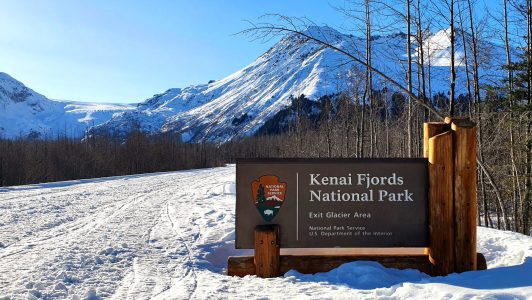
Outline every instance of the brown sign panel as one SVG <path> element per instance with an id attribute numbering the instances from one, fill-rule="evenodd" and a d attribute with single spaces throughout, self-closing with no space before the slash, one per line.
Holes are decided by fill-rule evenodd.
<path id="1" fill-rule="evenodd" d="M 282 248 L 377 247 L 428 247 L 428 203 L 427 199 L 428 187 L 427 160 L 422 158 L 411 159 L 275 159 L 237 160 L 236 170 L 236 248 L 254 248 L 254 229 L 256 225 L 271 224 L 280 224 Z"/>

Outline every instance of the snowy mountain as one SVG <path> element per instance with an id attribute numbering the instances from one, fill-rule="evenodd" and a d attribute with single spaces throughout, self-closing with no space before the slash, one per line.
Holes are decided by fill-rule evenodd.
<path id="1" fill-rule="evenodd" d="M 297 35 L 288 35 L 248 66 L 223 79 L 181 89 L 170 89 L 143 102 L 136 109 L 115 115 L 110 121 L 90 129 L 93 134 L 112 132 L 123 135 L 133 128 L 138 128 L 149 133 L 175 132 L 181 134 L 183 140 L 195 142 L 204 140 L 222 142 L 235 138 L 245 137 L 254 133 L 279 111 L 290 104 L 290 96 L 296 97 L 303 94 L 312 99 L 344 91 L 361 90 L 360 82 L 365 70 L 334 50 L 324 48 L 313 42 L 309 42 Z M 431 65 L 430 70 L 426 70 L 427 78 L 427 93 L 435 94 L 439 92 L 448 94 L 450 45 L 447 31 L 443 30 L 425 39 L 424 48 L 425 63 Z M 387 36 L 374 36 L 372 43 L 373 64 L 379 69 L 395 80 L 405 85 L 406 38 L 403 33 Z M 339 48 L 344 49 L 363 57 L 365 52 L 365 41 L 360 38 L 340 33 L 328 27 L 309 27 L 307 34 L 324 39 Z M 489 53 L 482 53 L 480 76 L 484 83 L 498 81 L 502 75 L 498 67 L 504 60 L 504 52 L 502 48 L 493 44 Z M 457 34 L 457 92 L 466 94 L 466 83 L 463 60 L 464 54 L 461 36 Z M 393 91 L 394 87 L 375 76 L 375 89 L 381 89 L 386 87 Z M 418 85 L 414 81 L 414 90 Z"/>
<path id="2" fill-rule="evenodd" d="M 59 135 L 66 135 L 72 137 L 82 137 L 89 127 L 100 124 L 110 119 L 114 113 L 134 109 L 132 105 L 118 104 L 104 104 L 57 100 L 51 100 L 27 87 L 23 84 L 5 73 L 0 72 L 0 137 L 10 138 L 27 137 L 55 137 Z"/>
<path id="3" fill-rule="evenodd" d="M 293 34 L 286 36 L 248 66 L 220 80 L 184 88 L 173 88 L 146 100 L 135 107 L 128 105 L 100 104 L 50 100 L 28 88 L 5 73 L 0 73 L 0 136 L 11 138 L 20 137 L 52 137 L 62 134 L 74 137 L 82 137 L 87 131 L 91 134 L 111 134 L 123 137 L 134 129 L 139 129 L 149 134 L 178 133 L 185 142 L 211 141 L 223 142 L 248 136 L 257 132 L 278 113 L 291 104 L 291 99 L 303 94 L 311 100 L 341 92 L 362 93 L 365 69 L 349 60 L 343 55 Z M 433 95 L 439 93 L 448 94 L 449 78 L 450 46 L 448 30 L 443 30 L 425 38 L 423 49 L 426 71 L 426 93 Z M 372 41 L 373 66 L 405 86 L 406 38 L 403 33 L 386 36 L 373 36 Z M 362 38 L 340 33 L 328 27 L 309 27 L 305 33 L 327 41 L 337 47 L 364 58 L 365 42 Z M 504 49 L 494 44 L 484 47 L 487 42 L 479 40 L 480 48 L 489 51 L 480 53 L 480 77 L 483 83 L 499 82 L 503 75 L 499 67 L 504 61 Z M 463 42 L 462 36 L 457 34 L 456 60 L 457 70 L 456 88 L 458 94 L 465 94 L 467 81 L 465 77 Z M 374 89 L 398 90 L 375 75 Z M 417 93 L 417 71 L 414 64 L 414 92 Z M 414 57 L 420 53 L 419 49 L 413 49 Z"/>
<path id="4" fill-rule="evenodd" d="M 219 168 L 82 180 L 0 188 L 0 299 L 532 299 L 532 238 L 518 233 L 478 227 L 477 251 L 486 255 L 488 270 L 432 277 L 413 269 L 400 270 L 384 267 L 376 262 L 364 261 L 351 262 L 325 273 L 302 274 L 292 270 L 278 278 L 264 279 L 255 276 L 233 277 L 225 275 L 228 256 L 250 255 L 252 250 L 235 250 L 235 166 Z"/>

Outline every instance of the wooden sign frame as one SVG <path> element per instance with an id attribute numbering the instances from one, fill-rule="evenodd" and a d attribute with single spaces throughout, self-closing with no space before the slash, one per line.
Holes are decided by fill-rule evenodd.
<path id="1" fill-rule="evenodd" d="M 414 255 L 344 255 L 340 256 L 328 255 L 280 255 L 280 235 L 283 229 L 276 225 L 263 225 L 255 227 L 255 252 L 253 256 L 228 257 L 227 273 L 231 276 L 239 276 L 254 275 L 265 278 L 280 276 L 291 269 L 307 274 L 330 271 L 344 263 L 359 260 L 376 261 L 387 267 L 402 269 L 417 269 L 425 273 L 435 276 L 468 271 L 486 269 L 486 262 L 484 256 L 476 251 L 477 178 L 476 145 L 476 125 L 467 118 L 446 118 L 445 122 L 436 122 L 424 123 L 424 156 L 429 160 L 429 245 L 424 254 Z"/>

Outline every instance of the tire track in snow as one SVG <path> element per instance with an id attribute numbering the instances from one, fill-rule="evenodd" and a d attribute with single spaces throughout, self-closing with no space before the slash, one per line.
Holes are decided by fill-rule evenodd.
<path id="1" fill-rule="evenodd" d="M 31 260 L 17 257 L 13 257 L 13 255 L 26 256 L 32 257 L 32 265 L 46 265 L 45 261 L 49 259 L 50 254 L 56 257 L 60 256 L 62 254 L 56 252 L 68 252 L 86 235 L 103 225 L 102 219 L 106 219 L 107 221 L 117 215 L 116 206 L 111 206 L 110 210 L 99 211 L 95 217 L 91 217 L 83 218 L 79 224 L 71 231 L 58 234 L 33 241 L 33 239 L 22 244 L 18 245 L 16 253 L 6 255 L 0 258 L 0 264 L 9 267 L 14 268 L 19 264 L 19 260 L 25 261 Z M 50 243 L 52 244 L 57 248 L 51 250 L 56 253 L 48 253 L 48 256 L 40 256 L 39 253 L 43 252 L 48 252 Z M 30 273 L 35 269 L 30 267 L 30 268 L 23 269 L 28 273 L 27 277 L 31 277 Z M 10 281 L 6 280 L 0 273 L 0 283 Z M 130 206 L 134 200 L 135 201 L 143 197 L 136 197 L 129 202 Z M 119 206 L 118 210 L 122 210 L 128 203 Z M 110 215 L 105 214 L 109 211 L 113 212 Z M 10 257 L 7 261 L 3 258 L 7 258 Z M 57 247 L 62 247 L 59 251 Z"/>
<path id="2" fill-rule="evenodd" d="M 129 180 L 116 180 L 78 185 L 74 188 L 50 191 L 45 198 L 35 194 L 20 196 L 12 212 L 24 218 L 40 218 L 52 221 L 53 227 L 38 229 L 30 236 L 21 239 L 0 251 L 0 283 L 0 295 L 12 294 L 14 298 L 26 297 L 26 293 L 37 288 L 44 298 L 64 298 L 54 287 L 67 289 L 68 295 L 84 296 L 89 288 L 94 288 L 98 296 L 131 299 L 150 298 L 157 294 L 159 298 L 180 296 L 174 292 L 184 281 L 189 288 L 182 296 L 189 298 L 195 297 L 199 280 L 194 260 L 197 259 L 193 244 L 201 235 L 201 228 L 195 226 L 198 212 L 190 209 L 198 198 L 197 187 L 200 193 L 206 192 L 204 186 L 213 179 L 217 181 L 227 173 L 232 174 L 231 170 L 226 168 L 164 174 L 156 177 L 139 177 Z M 25 223 L 14 224 L 23 228 L 30 228 L 41 221 L 35 219 Z M 0 233 L 15 234 L 18 229 L 8 225 L 3 232 L 0 227 Z M 59 211 L 45 208 L 68 201 Z M 137 293 L 126 293 L 118 291 L 121 286 L 126 291 L 139 286 Z M 36 213 L 24 208 L 28 204 L 36 206 Z M 152 242 L 152 237 L 160 239 Z M 190 221 L 188 225 L 183 221 Z"/>
<path id="3" fill-rule="evenodd" d="M 188 176 L 177 182 L 172 194 L 165 203 L 165 208 L 161 211 L 160 218 L 156 225 L 148 230 L 153 235 L 161 235 L 162 241 L 157 240 L 153 241 L 151 235 L 148 240 L 149 248 L 166 248 L 168 252 L 155 251 L 149 254 L 154 256 L 163 255 L 160 259 L 163 263 L 157 263 L 157 259 L 149 259 L 145 257 L 139 257 L 136 272 L 130 271 L 128 276 L 114 294 L 113 298 L 120 299 L 175 298 L 185 293 L 190 295 L 182 299 L 192 298 L 197 287 L 197 277 L 193 259 L 193 250 L 177 228 L 176 221 L 172 216 L 179 212 L 178 216 L 184 220 L 190 217 L 190 202 L 194 201 L 189 192 L 206 181 L 219 176 L 218 172 L 202 172 L 195 175 L 193 184 Z M 149 284 L 154 275 L 158 276 L 156 284 Z M 171 209 L 170 202 L 178 207 Z M 165 270 L 164 274 L 160 274 L 161 269 Z M 162 245 L 154 246 L 161 241 Z M 131 282 L 137 278 L 138 282 Z M 200 234 L 194 234 L 195 238 Z"/>
<path id="4" fill-rule="evenodd" d="M 24 236 L 13 243 L 6 245 L 4 249 L 0 249 L 0 253 L 4 250 L 11 249 L 33 243 L 38 243 L 69 233 L 67 232 L 75 231 L 84 224 L 84 220 L 91 217 L 89 216 L 68 216 L 72 219 L 61 220 L 52 226 L 47 226 L 50 224 L 41 224 L 42 227 L 38 227 L 39 224 L 31 223 L 32 226 L 28 236 Z M 65 190 L 59 190 L 53 187 L 51 192 L 44 194 L 56 194 L 54 198 L 68 197 L 76 193 L 68 192 L 64 195 Z M 98 213 L 104 211 L 108 208 L 116 207 L 120 203 L 111 203 L 98 206 Z M 119 190 L 119 187 L 115 187 L 111 185 L 105 188 L 113 190 L 110 194 L 117 194 Z M 39 199 L 26 199 L 26 202 L 39 202 Z M 66 209 L 78 203 L 69 202 L 70 206 L 61 207 Z M 0 208 L 5 209 L 9 212 L 9 210 L 0 205 Z M 4 232 L 3 235 L 9 235 L 9 232 Z M 128 198 L 119 202 L 127 202 Z M 1 199 L 0 204 L 5 204 Z M 0 232 L 2 232 L 2 226 L 0 226 Z M 70 210 L 67 214 L 72 212 Z"/>
<path id="5" fill-rule="evenodd" d="M 33 247 L 44 242 L 70 234 L 76 233 L 80 230 L 86 229 L 80 233 L 88 233 L 99 226 L 103 225 L 103 220 L 111 218 L 128 205 L 131 205 L 133 201 L 143 196 L 138 196 L 132 199 L 127 198 L 117 203 L 113 203 L 100 207 L 95 216 L 91 216 L 81 217 L 74 221 L 66 222 L 54 227 L 44 229 L 38 233 L 45 236 L 31 236 L 24 238 L 13 244 L 9 245 L 5 249 L 0 249 L 0 253 L 4 250 L 11 250 L 16 249 L 18 253 L 23 252 L 25 248 L 29 246 Z M 0 256 L 0 259 L 13 254 L 8 253 L 6 256 Z M 118 188 L 112 188 L 114 192 L 118 192 Z M 105 215 L 108 211 L 112 211 L 110 215 Z"/>
<path id="6" fill-rule="evenodd" d="M 158 214 L 159 216 L 152 226 L 147 229 L 147 234 L 143 234 L 140 240 L 146 244 L 146 248 L 143 254 L 135 258 L 132 270 L 130 270 L 113 295 L 114 299 L 143 299 L 148 297 L 153 289 L 166 277 L 161 272 L 164 266 L 160 265 L 161 256 L 166 255 L 165 250 L 165 245 L 159 243 L 166 240 L 160 241 L 158 235 L 166 228 L 162 221 L 165 214 L 165 208 L 160 208 Z M 175 184 L 180 184 L 184 179 L 180 179 L 171 183 Z M 163 198 L 167 196 L 161 191 Z M 160 207 L 165 207 L 165 201 Z M 159 277 L 159 283 L 154 279 Z M 147 239 L 143 237 L 147 235 Z"/>
<path id="7" fill-rule="evenodd" d="M 190 267 L 186 270 L 191 272 L 192 277 L 193 281 L 192 291 L 189 292 L 188 300 L 192 298 L 197 288 L 197 277 L 194 263 L 192 259 L 192 253 L 191 249 L 189 245 L 185 240 L 180 233 L 176 228 L 175 223 L 172 218 L 170 214 L 169 206 L 169 202 L 167 202 L 166 211 L 169 222 L 170 220 L 172 230 L 174 231 L 178 238 L 185 248 L 187 253 L 186 254 L 187 259 L 190 266 Z"/>
<path id="8" fill-rule="evenodd" d="M 4 268 L 9 269 L 15 268 L 22 261 L 32 261 L 31 265 L 46 265 L 45 261 L 50 259 L 50 256 L 56 257 L 61 256 L 61 252 L 67 252 L 80 242 L 91 232 L 96 231 L 101 227 L 109 223 L 123 211 L 128 207 L 139 201 L 143 201 L 153 192 L 169 184 L 170 183 L 162 181 L 157 185 L 151 187 L 151 191 L 144 191 L 144 193 L 133 193 L 134 197 L 127 197 L 123 200 L 115 204 L 111 204 L 98 209 L 92 216 L 88 216 L 80 219 L 78 224 L 70 231 L 65 231 L 61 234 L 44 238 L 38 236 L 36 241 L 41 240 L 46 241 L 41 248 L 39 243 L 35 243 L 35 240 L 28 240 L 17 247 L 21 249 L 16 253 L 10 255 L 15 256 L 8 260 L 4 259 L 0 259 L 0 270 Z M 5 284 L 10 285 L 11 278 L 3 278 L 2 274 L 7 274 L 10 272 L 0 272 L 0 292 Z M 24 270 L 27 272 L 19 272 L 22 277 L 28 278 L 30 273 L 34 272 L 36 267 L 29 266 Z M 45 252 L 51 252 L 53 253 L 48 253 L 47 257 L 38 256 L 38 253 Z M 127 190 L 129 186 L 125 186 L 119 191 L 124 194 L 122 190 Z M 55 249 L 49 249 L 50 244 L 54 245 Z M 33 257 L 33 259 L 25 259 L 24 256 L 29 257 Z M 16 285 L 16 282 L 11 284 L 11 286 Z M 114 189 L 114 194 L 118 191 Z M 26 276 L 20 273 L 26 273 Z"/>

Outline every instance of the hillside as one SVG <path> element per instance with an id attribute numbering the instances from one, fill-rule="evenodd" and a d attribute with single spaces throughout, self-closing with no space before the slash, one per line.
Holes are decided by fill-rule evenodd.
<path id="1" fill-rule="evenodd" d="M 252 135 L 291 103 L 291 99 L 303 94 L 313 102 L 323 96 L 337 94 L 342 92 L 363 94 L 365 68 L 348 60 L 341 54 L 292 34 L 286 36 L 248 66 L 224 78 L 207 83 L 183 88 L 172 88 L 163 93 L 157 94 L 136 106 L 128 105 L 84 103 L 69 101 L 53 101 L 35 92 L 4 73 L 0 73 L 0 136 L 11 138 L 18 137 L 54 137 L 60 134 L 81 138 L 88 130 L 90 134 L 124 136 L 136 128 L 150 134 L 171 132 L 179 134 L 184 142 L 197 142 L 202 141 L 223 142 Z M 426 64 L 426 92 L 431 95 L 448 94 L 449 78 L 450 45 L 447 30 L 443 30 L 425 38 L 424 49 Z M 372 41 L 372 53 L 374 66 L 405 86 L 406 51 L 405 35 L 401 33 L 387 36 L 373 36 Z M 500 67 L 504 62 L 504 48 L 480 40 L 481 48 L 489 50 L 480 54 L 480 76 L 482 84 L 498 82 L 502 77 Z M 305 33 L 326 40 L 337 47 L 364 58 L 365 43 L 363 39 L 339 32 L 329 27 L 309 27 Z M 457 74 L 456 87 L 458 95 L 466 93 L 466 85 L 462 39 L 458 34 L 456 56 Z M 397 89 L 375 75 L 374 89 L 392 92 Z M 414 76 L 414 92 L 418 93 L 417 76 Z M 418 74 L 414 64 L 413 74 Z"/>
<path id="2" fill-rule="evenodd" d="M 249 250 L 234 250 L 235 227 L 235 166 L 220 168 L 106 178 L 0 188 L 0 299 L 98 299 L 103 298 L 126 299 L 265 299 L 314 299 L 318 298 L 353 299 L 471 299 L 530 299 L 532 295 L 532 238 L 520 234 L 479 227 L 477 250 L 486 256 L 489 270 L 468 272 L 441 277 L 431 277 L 414 270 L 387 269 L 374 262 L 356 262 L 345 264 L 329 272 L 306 276 L 291 270 L 282 278 L 262 279 L 252 276 L 241 278 L 224 275 L 228 256 L 246 254 Z"/>
<path id="3" fill-rule="evenodd" d="M 134 110 L 115 115 L 110 121 L 91 129 L 92 134 L 113 132 L 122 136 L 134 127 L 153 134 L 165 132 L 179 133 L 186 142 L 210 141 L 222 142 L 251 135 L 281 110 L 291 103 L 291 97 L 297 97 L 302 94 L 313 100 L 325 95 L 356 91 L 362 95 L 364 70 L 361 66 L 355 64 L 339 53 L 292 34 L 285 37 L 248 66 L 222 79 L 201 85 L 170 89 L 143 102 Z M 427 73 L 427 92 L 433 95 L 440 93 L 447 94 L 449 83 L 450 44 L 447 31 L 443 30 L 428 37 L 424 43 L 425 59 L 431 66 Z M 405 75 L 406 47 L 404 33 L 386 36 L 375 36 L 372 40 L 374 66 L 405 86 Z M 337 47 L 364 57 L 365 42 L 363 39 L 340 33 L 329 27 L 309 27 L 306 33 L 324 39 Z M 502 75 L 499 67 L 504 61 L 504 52 L 502 47 L 490 43 L 489 52 L 480 54 L 481 68 L 479 74 L 483 84 L 499 81 Z M 463 48 L 460 35 L 457 39 L 457 94 L 466 94 L 466 87 Z M 397 89 L 375 76 L 375 89 L 387 88 L 390 92 Z M 417 82 L 414 82 L 414 89 L 417 94 Z M 416 68 L 412 71 L 416 74 Z"/>
<path id="4" fill-rule="evenodd" d="M 27 87 L 22 83 L 5 73 L 0 72 L 0 137 L 9 138 L 30 137 L 37 138 L 54 138 L 59 135 L 79 138 L 83 136 L 89 127 L 103 123 L 111 118 L 114 113 L 130 110 L 133 106 L 125 104 L 106 104 L 56 100 L 51 100 Z"/>

